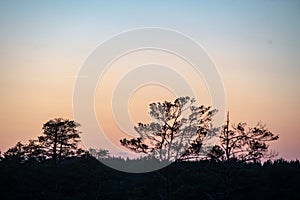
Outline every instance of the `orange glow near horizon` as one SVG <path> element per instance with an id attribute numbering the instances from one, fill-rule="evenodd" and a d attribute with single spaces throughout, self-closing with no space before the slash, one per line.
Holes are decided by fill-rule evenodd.
<path id="1" fill-rule="evenodd" d="M 95 98 L 95 107 L 99 125 L 108 138 L 116 145 L 120 147 L 119 142 L 120 138 L 137 136 L 133 128 L 138 122 L 147 123 L 149 122 L 149 104 L 154 102 L 173 101 L 177 98 L 175 93 L 172 89 L 183 87 L 180 81 L 186 81 L 196 89 L 196 98 L 203 99 L 201 103 L 207 105 L 210 101 L 210 97 L 204 82 L 191 66 L 180 58 L 172 54 L 163 51 L 147 50 L 136 51 L 120 58 L 114 62 L 100 79 Z M 159 63 L 159 67 L 163 66 L 167 67 L 166 69 L 158 72 L 151 71 L 152 74 L 147 74 L 140 72 L 138 72 L 143 74 L 133 74 L 134 78 L 140 78 L 136 76 L 158 76 L 162 74 L 154 74 L 156 73 L 165 73 L 165 75 L 160 78 L 170 79 L 171 85 L 159 85 L 156 83 L 146 82 L 145 85 L 138 85 L 135 91 L 130 90 L 131 94 L 127 94 L 126 91 L 122 91 L 121 96 L 118 97 L 117 101 L 123 102 L 127 102 L 128 109 L 123 112 L 114 113 L 120 116 L 121 121 L 117 121 L 112 114 L 112 107 L 111 102 L 113 97 L 113 93 L 117 88 L 118 84 L 123 84 L 124 87 L 130 88 L 131 76 L 126 82 L 126 75 L 132 73 L 141 66 L 145 65 L 146 62 L 150 67 Z M 178 80 L 169 73 L 168 67 L 171 67 L 186 80 Z M 186 90 L 182 89 L 179 96 L 192 96 L 194 95 Z M 129 121 L 124 120 L 129 116 Z M 127 95 L 130 99 L 125 99 Z"/>
<path id="2" fill-rule="evenodd" d="M 91 52 L 102 42 L 121 32 L 141 27 L 163 27 L 181 32 L 192 38 L 205 48 L 221 75 L 226 93 L 226 104 L 232 123 L 245 122 L 251 127 L 261 120 L 271 131 L 279 135 L 279 140 L 270 144 L 270 148 L 279 151 L 279 156 L 288 159 L 300 159 L 300 136 L 299 132 L 300 100 L 299 62 L 300 42 L 300 15 L 298 3 L 293 1 L 267 1 L 242 3 L 238 2 L 224 3 L 219 7 L 216 2 L 192 1 L 188 3 L 177 1 L 171 3 L 151 2 L 135 4 L 130 7 L 122 7 L 109 2 L 92 3 L 83 6 L 79 3 L 61 2 L 59 7 L 52 2 L 43 3 L 21 2 L 17 4 L 2 1 L 0 7 L 0 90 L 1 94 L 0 107 L 0 149 L 2 153 L 19 141 L 26 142 L 40 135 L 43 123 L 55 117 L 74 118 L 72 100 L 75 81 L 82 65 Z M 123 101 L 128 103 L 127 113 L 119 112 L 121 108 L 115 110 L 117 115 L 121 118 L 129 113 L 133 123 L 122 122 L 122 126 L 132 135 L 134 125 L 138 122 L 149 122 L 149 103 L 167 100 L 172 101 L 179 96 L 194 96 L 191 91 L 185 89 L 186 85 L 182 84 L 181 80 L 187 80 L 194 90 L 197 105 L 211 105 L 209 90 L 205 83 L 205 77 L 201 77 L 187 62 L 168 52 L 147 50 L 132 52 L 116 60 L 99 80 L 95 93 L 95 113 L 101 126 L 116 145 L 122 137 L 130 137 L 120 130 L 115 123 L 111 110 L 111 101 L 114 90 L 120 89 L 114 103 L 119 106 Z M 128 92 L 121 89 L 131 86 L 132 82 L 152 77 L 161 79 L 171 73 L 174 68 L 172 76 L 168 77 L 172 82 L 170 87 L 146 84 L 136 88 L 127 100 Z M 156 72 L 143 74 L 136 67 L 146 63 Z M 87 135 L 100 130 L 88 129 L 88 125 L 79 121 L 83 134 Z M 130 72 L 144 76 L 138 77 L 125 76 Z M 163 68 L 161 72 L 157 69 L 159 64 Z M 178 93 L 174 95 L 176 88 Z"/>

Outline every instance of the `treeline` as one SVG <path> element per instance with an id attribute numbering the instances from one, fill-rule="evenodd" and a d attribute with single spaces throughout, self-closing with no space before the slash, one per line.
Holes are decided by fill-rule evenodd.
<path id="1" fill-rule="evenodd" d="M 231 126 L 228 112 L 226 123 L 220 127 L 212 127 L 212 116 L 218 112 L 210 107 L 194 105 L 195 100 L 188 97 L 181 97 L 172 102 L 154 103 L 150 105 L 150 114 L 154 121 L 149 124 L 140 123 L 134 128 L 140 137 L 128 139 L 124 138 L 120 140 L 121 145 L 137 153 L 141 153 L 141 158 L 131 159 L 117 158 L 111 155 L 109 151 L 101 148 L 86 150 L 79 148 L 80 137 L 79 124 L 72 120 L 60 118 L 53 119 L 43 124 L 41 136 L 24 144 L 20 142 L 0 155 L 1 199 L 122 199 L 225 199 L 229 200 L 242 199 L 300 199 L 300 193 L 298 189 L 300 183 L 300 166 L 299 161 L 286 161 L 282 159 L 271 161 L 278 153 L 269 150 L 269 142 L 278 140 L 279 136 L 272 133 L 261 123 L 249 128 L 246 123 L 238 123 Z M 146 173 L 138 174 L 121 172 L 106 166 L 118 166 L 128 172 L 153 171 Z M 207 140 L 217 136 L 218 142 L 212 145 L 207 145 Z M 269 161 L 261 163 L 262 159 Z M 183 113 L 188 111 L 188 115 Z"/>
<path id="2" fill-rule="evenodd" d="M 194 162 L 176 162 L 160 170 L 148 173 L 138 174 L 120 172 L 104 165 L 93 157 L 89 156 L 83 156 L 79 157 L 72 157 L 65 159 L 55 166 L 51 160 L 46 160 L 42 162 L 34 161 L 33 160 L 22 163 L 4 159 L 0 163 L 0 187 L 1 199 L 60 199 L 64 200 L 95 199 L 178 199 L 226 199 L 226 180 L 224 179 L 225 169 L 221 163 L 210 160 Z M 231 199 L 299 199 L 300 195 L 299 187 L 300 183 L 300 165 L 299 161 L 287 161 L 280 159 L 273 162 L 269 161 L 263 164 L 259 163 L 242 163 L 235 167 L 235 171 L 230 175 L 231 183 Z M 128 164 L 135 161 L 111 158 L 123 163 Z"/>
<path id="3" fill-rule="evenodd" d="M 270 155 L 266 143 L 269 137 L 278 138 L 262 126 L 246 129 L 245 124 L 239 124 L 230 129 L 228 116 L 227 122 L 222 128 L 219 136 L 221 142 L 215 146 L 200 160 L 195 158 L 198 147 L 193 150 L 192 148 L 180 159 L 165 168 L 153 172 L 138 174 L 121 172 L 108 167 L 102 163 L 118 166 L 133 166 L 138 165 L 149 166 L 154 162 L 161 162 L 158 158 L 149 155 L 135 159 L 129 159 L 117 158 L 110 155 L 109 151 L 100 148 L 87 151 L 77 147 L 80 140 L 79 124 L 71 120 L 59 118 L 50 120 L 43 125 L 43 134 L 34 140 L 30 140 L 27 144 L 18 143 L 0 155 L 0 176 L 1 182 L 0 189 L 1 199 L 74 199 L 170 199 L 254 199 L 299 199 L 300 195 L 298 188 L 300 184 L 300 166 L 299 161 L 286 161 L 282 159 L 261 163 L 259 158 Z M 260 141 L 259 146 L 254 140 Z"/>

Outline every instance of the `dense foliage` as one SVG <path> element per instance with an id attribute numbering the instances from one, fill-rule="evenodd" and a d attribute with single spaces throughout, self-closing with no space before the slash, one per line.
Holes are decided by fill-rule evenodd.
<path id="1" fill-rule="evenodd" d="M 86 155 L 87 156 L 68 158 L 55 166 L 51 160 L 47 160 L 43 162 L 38 162 L 34 160 L 22 163 L 10 160 L 4 160 L 0 161 L 0 187 L 1 199 L 60 199 L 69 200 L 89 199 L 93 200 L 98 199 L 225 199 L 225 186 L 221 176 L 224 172 L 220 163 L 212 161 L 186 162 L 178 162 L 158 171 L 141 174 L 133 174 L 120 172 L 107 167 L 99 162 L 93 157 Z M 300 165 L 299 161 L 294 161 L 288 162 L 281 159 L 273 162 L 267 162 L 263 164 L 257 163 L 250 163 L 241 165 L 235 172 L 232 177 L 233 183 L 233 192 L 231 199 L 300 199 L 300 193 L 299 188 L 300 182 Z M 111 158 L 109 159 L 115 159 L 119 162 L 134 162 L 134 161 Z"/>

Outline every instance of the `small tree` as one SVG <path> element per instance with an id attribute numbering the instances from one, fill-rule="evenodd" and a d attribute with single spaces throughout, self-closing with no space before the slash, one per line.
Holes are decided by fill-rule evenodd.
<path id="1" fill-rule="evenodd" d="M 4 153 L 3 155 L 5 160 L 15 161 L 18 162 L 22 162 L 20 161 L 24 160 L 24 153 L 25 155 L 23 148 L 24 145 L 20 142 L 18 142 L 15 146 L 10 148 L 5 152 Z"/>
<path id="2" fill-rule="evenodd" d="M 5 160 L 9 160 L 19 162 L 25 162 L 31 160 L 40 161 L 44 160 L 43 151 L 40 145 L 38 143 L 37 145 L 37 140 L 29 140 L 29 144 L 23 144 L 20 142 L 19 142 L 13 147 L 8 149 L 4 154 Z"/>
<path id="3" fill-rule="evenodd" d="M 225 193 L 224 191 L 225 199 L 232 200 L 233 186 L 233 180 L 234 176 L 237 176 L 238 170 L 241 165 L 239 164 L 246 162 L 257 162 L 264 158 L 271 158 L 277 155 L 273 152 L 270 152 L 267 143 L 271 141 L 277 140 L 280 136 L 275 135 L 266 128 L 266 126 L 259 123 L 254 127 L 250 128 L 246 128 L 246 123 L 239 123 L 231 128 L 230 127 L 229 113 L 228 112 L 226 124 L 223 126 L 219 135 L 219 143 L 213 147 L 208 155 L 212 160 L 216 161 L 221 163 L 223 167 L 223 172 L 221 173 L 225 186 Z"/>
<path id="4" fill-rule="evenodd" d="M 277 140 L 280 136 L 274 134 L 267 129 L 266 126 L 259 123 L 254 127 L 246 128 L 246 123 L 239 123 L 236 125 L 232 126 L 232 129 L 230 129 L 229 118 L 229 114 L 228 112 L 226 124 L 223 127 L 219 136 L 219 144 L 214 146 L 209 156 L 214 159 L 219 159 L 217 160 L 224 161 L 235 160 L 243 162 L 248 162 L 250 161 L 255 162 L 259 161 L 263 158 L 271 158 L 277 155 L 273 152 L 270 152 L 267 143 L 271 141 Z"/>
<path id="5" fill-rule="evenodd" d="M 136 126 L 134 128 L 140 137 L 129 139 L 124 138 L 120 141 L 123 146 L 135 152 L 150 155 L 162 161 L 170 162 L 181 158 L 193 144 L 197 149 L 202 146 L 203 139 L 207 136 L 211 127 L 212 116 L 215 114 L 216 110 L 211 109 L 211 107 L 201 106 L 200 107 L 194 106 L 195 99 L 188 97 L 180 97 L 175 100 L 174 103 L 166 101 L 163 103 L 154 103 L 150 104 L 150 114 L 154 121 L 149 124 L 140 123 Z"/>
<path id="6" fill-rule="evenodd" d="M 59 160 L 71 156 L 76 155 L 77 145 L 80 140 L 80 131 L 78 130 L 79 124 L 72 120 L 65 119 L 61 118 L 57 118 L 50 120 L 44 124 L 42 129 L 43 131 L 43 135 L 37 138 L 44 150 L 46 155 L 52 158 L 55 163 Z"/>
<path id="7" fill-rule="evenodd" d="M 46 156 L 45 155 L 44 156 L 45 152 L 42 146 L 38 142 L 38 140 L 36 140 L 30 139 L 28 143 L 23 146 L 24 156 L 26 160 L 31 160 L 40 161 L 38 162 L 45 160 Z"/>
<path id="8" fill-rule="evenodd" d="M 99 160 L 101 159 L 110 158 L 110 154 L 108 150 L 99 148 L 100 149 L 96 149 L 90 148 L 89 151 L 90 154 L 94 157 Z"/>

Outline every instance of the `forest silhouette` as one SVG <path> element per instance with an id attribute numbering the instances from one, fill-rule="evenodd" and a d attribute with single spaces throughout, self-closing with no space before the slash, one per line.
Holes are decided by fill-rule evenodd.
<path id="1" fill-rule="evenodd" d="M 174 102 L 150 103 L 150 115 L 156 120 L 148 124 L 139 123 L 135 128 L 141 137 L 120 139 L 120 144 L 132 151 L 142 155 L 138 158 L 126 158 L 111 156 L 109 151 L 100 147 L 95 149 L 85 149 L 79 148 L 80 138 L 79 123 L 72 120 L 60 118 L 52 119 L 42 125 L 42 135 L 35 139 L 29 140 L 27 144 L 19 142 L 5 152 L 0 154 L 1 199 L 122 199 L 225 199 L 229 200 L 240 199 L 300 199 L 299 187 L 300 183 L 300 164 L 298 160 L 292 161 L 287 161 L 281 158 L 276 160 L 277 153 L 269 150 L 269 142 L 278 140 L 279 136 L 273 133 L 260 123 L 253 127 L 248 127 L 246 123 L 239 123 L 231 125 L 228 112 L 226 123 L 220 127 L 213 127 L 211 121 L 217 110 L 204 106 L 195 106 L 195 100 L 189 97 L 179 97 Z M 108 163 L 112 165 L 147 168 L 152 172 L 146 173 L 125 173 L 106 166 Z M 217 143 L 206 145 L 206 137 L 217 137 Z M 151 171 L 152 167 L 156 164 L 166 163 L 162 169 Z M 188 115 L 183 114 L 186 110 L 190 111 Z"/>

